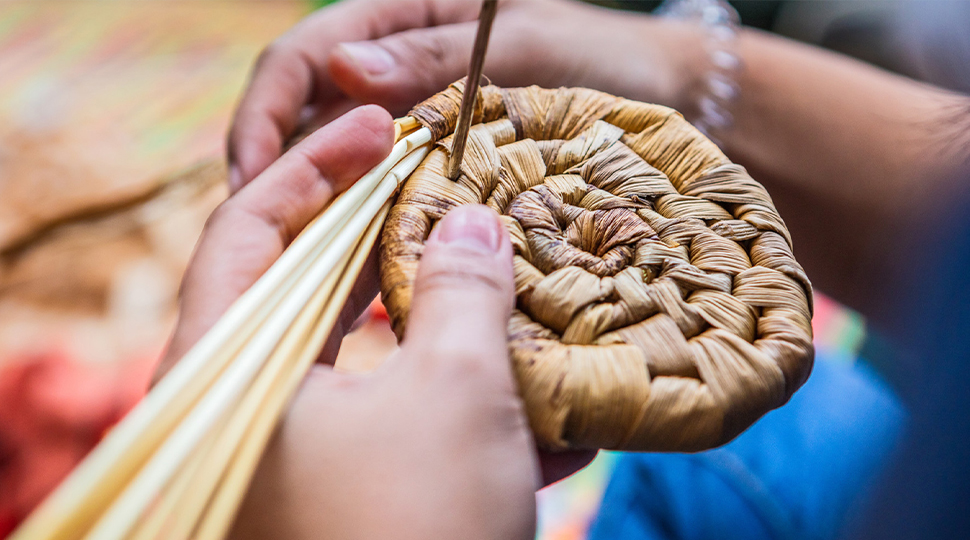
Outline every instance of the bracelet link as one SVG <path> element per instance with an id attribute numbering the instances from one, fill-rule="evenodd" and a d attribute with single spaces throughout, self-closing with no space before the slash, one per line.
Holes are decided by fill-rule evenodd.
<path id="1" fill-rule="evenodd" d="M 721 139 L 734 124 L 734 118 L 731 110 L 740 93 L 738 74 L 743 68 L 743 63 L 738 51 L 737 41 L 740 24 L 740 18 L 736 10 L 725 0 L 666 0 L 656 11 L 657 15 L 696 23 L 703 29 L 704 49 L 707 54 L 707 64 L 704 68 L 700 87 L 694 100 L 696 107 L 696 117 L 687 119 L 698 129 L 720 146 Z"/>

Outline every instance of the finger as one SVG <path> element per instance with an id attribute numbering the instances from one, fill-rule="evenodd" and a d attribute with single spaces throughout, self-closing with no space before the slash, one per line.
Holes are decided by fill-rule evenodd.
<path id="1" fill-rule="evenodd" d="M 235 193 L 264 170 L 281 155 L 284 143 L 296 128 L 303 106 L 308 102 L 312 86 L 314 66 L 303 56 L 291 47 L 279 44 L 273 44 L 262 52 L 256 64 L 248 87 L 236 111 L 228 140 L 229 180 L 230 193 Z"/>
<path id="2" fill-rule="evenodd" d="M 272 265 L 290 242 L 333 197 L 372 168 L 389 153 L 393 142 L 393 125 L 387 112 L 375 106 L 365 106 L 351 112 L 307 137 L 242 190 L 222 204 L 210 217 L 183 280 L 178 324 L 158 374 L 163 374 L 209 329 L 228 307 Z"/>
<path id="3" fill-rule="evenodd" d="M 348 1 L 320 10 L 303 21 L 272 44 L 260 55 L 247 88 L 235 113 L 228 141 L 228 153 L 230 168 L 230 188 L 234 192 L 250 181 L 280 156 L 284 144 L 297 126 L 305 105 L 314 105 L 326 109 L 335 101 L 340 99 L 340 90 L 329 79 L 327 66 L 332 49 L 337 43 L 378 38 L 402 30 L 474 18 L 476 0 L 373 0 L 371 1 Z"/>
<path id="4" fill-rule="evenodd" d="M 498 375 L 503 381 L 512 382 L 508 361 L 495 363 L 495 359 L 507 359 L 506 329 L 514 299 L 511 245 L 506 231 L 493 210 L 481 205 L 459 206 L 447 214 L 434 229 L 425 246 L 415 282 L 412 306 L 402 347 L 409 351 L 409 357 L 432 363 L 441 362 L 461 368 L 466 367 Z"/>
<path id="5" fill-rule="evenodd" d="M 475 20 L 427 28 L 411 29 L 378 39 L 340 44 L 334 48 L 329 60 L 330 78 L 346 95 L 363 103 L 377 103 L 387 108 L 395 115 L 403 114 L 416 103 L 429 97 L 466 74 L 477 28 Z M 545 61 L 544 40 L 530 31 L 530 13 L 522 13 L 525 4 L 512 4 L 500 9 L 486 56 L 483 74 L 496 84 L 509 86 L 560 81 L 561 60 L 536 63 L 533 58 L 542 57 Z"/>
<path id="6" fill-rule="evenodd" d="M 542 475 L 542 486 L 544 487 L 568 477 L 590 464 L 597 454 L 597 450 L 582 450 L 558 452 L 551 452 L 543 450 L 538 451 Z"/>
<path id="7" fill-rule="evenodd" d="M 342 43 L 334 48 L 329 64 L 330 76 L 346 95 L 365 103 L 377 103 L 388 108 L 395 115 L 403 114 L 416 103 L 434 94 L 465 74 L 476 28 L 474 22 L 431 28 L 410 30 L 372 41 Z"/>

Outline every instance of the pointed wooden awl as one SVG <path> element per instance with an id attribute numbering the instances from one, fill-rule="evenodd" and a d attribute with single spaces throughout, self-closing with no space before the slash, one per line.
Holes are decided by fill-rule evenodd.
<path id="1" fill-rule="evenodd" d="M 451 155 L 448 164 L 447 175 L 452 181 L 457 180 L 460 173 L 460 168 L 475 107 L 481 74 L 492 24 L 497 10 L 497 0 L 483 0 L 482 7 L 480 12 L 478 29 L 463 93 L 458 121 L 454 136 Z"/>

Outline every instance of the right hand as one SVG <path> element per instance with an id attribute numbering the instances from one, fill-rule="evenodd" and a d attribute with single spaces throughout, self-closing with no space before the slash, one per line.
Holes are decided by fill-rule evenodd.
<path id="1" fill-rule="evenodd" d="M 260 57 L 234 119 L 229 139 L 230 187 L 234 193 L 280 157 L 285 142 L 301 124 L 323 124 L 361 103 L 379 104 L 398 116 L 466 74 L 481 0 L 346 0 L 315 12 L 269 46 Z M 664 22 L 649 16 L 620 12 L 564 0 L 503 0 L 493 28 L 484 74 L 499 86 L 584 86 L 635 99 L 657 102 L 676 107 L 688 80 L 694 41 L 684 25 Z"/>

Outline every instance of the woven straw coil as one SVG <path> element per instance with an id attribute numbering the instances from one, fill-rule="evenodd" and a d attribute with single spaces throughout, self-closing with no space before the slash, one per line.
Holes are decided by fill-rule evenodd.
<path id="1" fill-rule="evenodd" d="M 513 242 L 517 304 L 508 327 L 509 352 L 537 442 L 550 449 L 589 448 L 693 452 L 726 443 L 768 411 L 783 404 L 807 378 L 813 362 L 811 284 L 793 256 L 789 233 L 766 190 L 671 108 L 631 101 L 588 89 L 482 88 L 459 179 L 455 183 L 444 177 L 463 86 L 460 81 L 416 107 L 409 115 L 431 130 L 437 146 L 406 182 L 384 228 L 381 251 L 382 293 L 397 336 L 403 336 L 422 247 L 436 221 L 457 205 L 483 203 L 500 213 Z"/>

